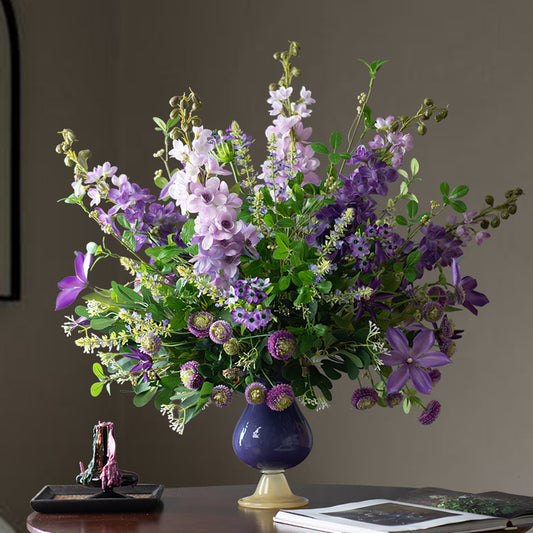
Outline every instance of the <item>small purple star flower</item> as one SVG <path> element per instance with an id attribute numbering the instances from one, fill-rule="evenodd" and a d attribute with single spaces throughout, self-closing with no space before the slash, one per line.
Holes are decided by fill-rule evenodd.
<path id="1" fill-rule="evenodd" d="M 291 406 L 294 400 L 294 393 L 291 386 L 287 384 L 278 384 L 268 391 L 266 399 L 267 406 L 272 410 L 277 411 L 282 411 L 286 409 Z"/>
<path id="2" fill-rule="evenodd" d="M 79 294 L 88 284 L 88 274 L 93 258 L 91 253 L 84 254 L 80 252 L 77 252 L 74 265 L 75 265 L 75 276 L 67 277 L 61 280 L 58 284 L 60 291 L 59 295 L 57 297 L 55 310 L 66 308 L 74 302 Z"/>
<path id="3" fill-rule="evenodd" d="M 437 400 L 433 400 L 429 402 L 427 407 L 418 419 L 422 425 L 428 425 L 434 422 L 438 416 L 441 409 L 441 404 Z"/>
<path id="4" fill-rule="evenodd" d="M 390 354 L 382 354 L 381 359 L 384 365 L 391 366 L 400 365 L 389 376 L 387 386 L 388 393 L 398 392 L 410 379 L 416 391 L 425 394 L 430 394 L 433 384 L 427 369 L 451 363 L 450 359 L 443 352 L 431 350 L 435 343 L 435 336 L 432 330 L 424 329 L 419 332 L 414 339 L 411 348 L 404 333 L 397 328 L 389 327 L 386 336 L 387 341 L 392 349 Z"/>

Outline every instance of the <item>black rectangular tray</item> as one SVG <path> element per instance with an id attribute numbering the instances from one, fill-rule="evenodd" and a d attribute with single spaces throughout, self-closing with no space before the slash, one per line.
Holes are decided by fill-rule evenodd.
<path id="1" fill-rule="evenodd" d="M 140 484 L 133 487 L 114 488 L 115 492 L 125 495 L 125 498 L 88 498 L 92 495 L 102 491 L 101 489 L 75 485 L 45 485 L 30 502 L 32 508 L 36 511 L 42 513 L 84 513 L 93 512 L 97 513 L 108 512 L 149 512 L 157 509 L 161 502 L 161 495 L 164 489 L 163 485 Z"/>

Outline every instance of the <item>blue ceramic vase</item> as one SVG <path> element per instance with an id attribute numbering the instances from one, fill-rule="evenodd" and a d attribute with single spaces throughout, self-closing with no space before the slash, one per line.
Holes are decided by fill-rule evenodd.
<path id="1" fill-rule="evenodd" d="M 311 430 L 296 402 L 283 411 L 273 411 L 265 403 L 258 405 L 247 405 L 235 428 L 232 441 L 234 450 L 239 459 L 248 465 L 261 471 L 262 475 L 254 494 L 239 500 L 239 505 L 250 508 L 261 509 L 292 508 L 304 506 L 308 503 L 308 499 L 293 494 L 285 478 L 284 471 L 301 463 L 310 453 L 313 442 Z"/>
<path id="2" fill-rule="evenodd" d="M 252 405 L 248 404 L 234 430 L 232 442 L 235 453 L 245 464 L 260 470 L 284 470 L 300 464 L 310 453 L 313 442 L 311 430 L 298 405 L 294 403 L 283 411 L 273 411 L 264 403 L 258 405 Z"/>

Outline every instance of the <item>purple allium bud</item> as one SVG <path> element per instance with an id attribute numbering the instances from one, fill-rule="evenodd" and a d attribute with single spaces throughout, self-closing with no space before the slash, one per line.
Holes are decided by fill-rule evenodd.
<path id="1" fill-rule="evenodd" d="M 240 346 L 238 340 L 235 338 L 230 338 L 228 341 L 223 344 L 223 348 L 226 353 L 226 354 L 231 355 L 229 356 L 236 355 L 240 350 Z"/>
<path id="2" fill-rule="evenodd" d="M 268 351 L 275 359 L 284 360 L 290 359 L 295 352 L 297 347 L 296 337 L 291 333 L 285 330 L 280 330 L 273 333 L 268 340 Z"/>
<path id="3" fill-rule="evenodd" d="M 427 407 L 418 419 L 420 423 L 424 425 L 428 425 L 434 422 L 440 413 L 441 405 L 437 400 L 433 400 L 429 402 Z"/>
<path id="4" fill-rule="evenodd" d="M 441 373 L 439 369 L 435 368 L 434 368 L 429 371 L 429 375 L 433 384 L 435 384 L 439 382 L 441 378 Z"/>
<path id="5" fill-rule="evenodd" d="M 246 387 L 245 392 L 245 398 L 248 403 L 252 405 L 258 405 L 264 402 L 266 398 L 267 389 L 262 383 L 258 382 L 252 382 Z"/>
<path id="6" fill-rule="evenodd" d="M 185 387 L 192 390 L 199 389 L 202 385 L 204 381 L 204 377 L 199 373 L 198 369 L 199 363 L 196 361 L 188 361 L 181 366 L 180 373 L 180 377 L 182 382 Z"/>
<path id="7" fill-rule="evenodd" d="M 211 401 L 219 408 L 227 407 L 230 403 L 232 398 L 232 394 L 230 390 L 227 386 L 223 385 L 216 385 L 212 390 L 210 396 Z"/>
<path id="8" fill-rule="evenodd" d="M 140 342 L 141 351 L 148 355 L 154 355 L 158 352 L 161 347 L 162 343 L 161 339 L 153 332 L 149 332 L 141 337 Z"/>
<path id="9" fill-rule="evenodd" d="M 268 391 L 266 398 L 266 402 L 268 407 L 272 410 L 277 411 L 282 411 L 286 409 L 291 406 L 294 400 L 294 393 L 291 386 L 287 384 L 278 384 Z"/>
<path id="10" fill-rule="evenodd" d="M 217 320 L 210 325 L 209 332 L 209 336 L 211 340 L 217 344 L 224 344 L 232 338 L 232 333 L 233 333 L 231 325 L 227 321 L 221 320 Z"/>
<path id="11" fill-rule="evenodd" d="M 372 407 L 376 404 L 378 397 L 377 392 L 372 388 L 369 387 L 360 388 L 355 390 L 352 396 L 351 402 L 354 407 L 359 410 L 364 410 L 368 409 Z"/>
<path id="12" fill-rule="evenodd" d="M 403 401 L 404 397 L 402 393 L 400 392 L 396 392 L 388 394 L 383 398 L 386 403 L 388 407 L 392 408 L 398 405 Z"/>
<path id="13" fill-rule="evenodd" d="M 443 306 L 447 304 L 447 293 L 440 285 L 435 285 L 428 288 L 427 292 L 427 296 L 431 298 L 431 300 L 435 301 Z"/>
<path id="14" fill-rule="evenodd" d="M 214 320 L 214 316 L 210 313 L 205 311 L 194 312 L 189 318 L 188 321 L 188 328 L 191 333 L 197 337 L 207 337 L 209 334 L 209 327 L 213 324 Z"/>
<path id="15" fill-rule="evenodd" d="M 429 321 L 434 322 L 438 321 L 443 317 L 444 313 L 444 308 L 437 302 L 432 302 L 427 303 L 423 306 L 422 311 L 423 318 Z"/>
<path id="16" fill-rule="evenodd" d="M 229 380 L 232 381 L 238 381 L 238 378 L 239 380 L 241 374 L 241 370 L 238 368 L 228 368 L 223 370 L 222 374 L 224 378 Z"/>

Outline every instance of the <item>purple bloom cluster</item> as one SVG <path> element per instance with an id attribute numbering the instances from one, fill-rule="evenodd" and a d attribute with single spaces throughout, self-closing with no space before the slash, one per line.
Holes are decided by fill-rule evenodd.
<path id="1" fill-rule="evenodd" d="M 228 342 L 232 337 L 233 331 L 231 325 L 227 321 L 221 320 L 217 320 L 210 326 L 209 331 L 209 336 L 212 341 L 217 344 L 224 344 Z"/>
<path id="2" fill-rule="evenodd" d="M 117 175 L 117 167 L 107 162 L 96 167 L 86 175 L 83 185 L 91 199 L 90 205 L 94 206 L 103 229 L 121 236 L 121 231 L 115 221 L 116 216 L 122 215 L 129 225 L 134 238 L 137 252 L 150 239 L 149 244 L 166 244 L 168 235 L 175 235 L 175 242 L 181 245 L 177 232 L 178 225 L 188 219 L 175 211 L 174 203 L 160 204 L 155 202 L 156 198 L 151 194 L 149 190 L 129 181 L 128 177 L 124 174 Z M 102 200 L 106 200 L 112 204 L 107 211 L 102 207 Z M 79 184 L 74 183 L 75 192 L 79 189 Z"/>
<path id="3" fill-rule="evenodd" d="M 252 382 L 246 387 L 245 392 L 245 398 L 247 402 L 252 405 L 257 405 L 261 404 L 265 401 L 267 393 L 266 386 L 259 382 Z"/>
<path id="4" fill-rule="evenodd" d="M 360 388 L 354 391 L 351 401 L 352 405 L 358 410 L 365 410 L 370 408 L 374 406 L 378 399 L 378 394 L 373 388 L 369 387 L 363 387 L 365 388 Z"/>
<path id="5" fill-rule="evenodd" d="M 427 408 L 426 408 L 418 419 L 422 425 L 428 425 L 434 422 L 438 416 L 440 412 L 441 408 L 441 404 L 436 400 L 431 400 L 428 404 Z"/>
<path id="6" fill-rule="evenodd" d="M 143 372 L 143 378 L 146 383 L 148 380 L 147 372 L 152 369 L 153 360 L 150 356 L 134 348 L 130 348 L 131 352 L 124 352 L 123 355 L 130 358 L 138 360 L 140 362 L 130 369 L 130 373 L 139 371 Z"/>
<path id="7" fill-rule="evenodd" d="M 267 405 L 271 410 L 278 411 L 282 411 L 286 409 L 291 406 L 294 401 L 295 396 L 292 387 L 288 384 L 278 384 L 273 387 L 267 392 L 266 401 Z"/>
<path id="8" fill-rule="evenodd" d="M 276 359 L 281 360 L 288 360 L 293 356 L 297 348 L 297 341 L 295 335 L 285 330 L 278 330 L 271 335 L 268 340 L 268 344 L 267 344 L 269 353 Z"/>
<path id="9" fill-rule="evenodd" d="M 181 366 L 180 373 L 180 377 L 183 384 L 186 388 L 193 390 L 199 389 L 203 385 L 205 378 L 200 374 L 198 370 L 199 364 L 197 361 L 188 361 Z"/>
<path id="10" fill-rule="evenodd" d="M 250 311 L 243 307 L 238 307 L 231 311 L 231 314 L 235 323 L 243 325 L 252 332 L 268 324 L 272 319 L 272 315 L 270 309 Z"/>
<path id="11" fill-rule="evenodd" d="M 217 407 L 222 408 L 227 407 L 231 402 L 232 398 L 232 394 L 230 390 L 227 386 L 223 385 L 216 385 L 212 390 L 210 395 L 210 399 Z"/>
<path id="12" fill-rule="evenodd" d="M 189 318 L 187 324 L 188 328 L 191 333 L 197 337 L 208 337 L 210 328 L 214 321 L 215 317 L 211 313 L 204 311 L 200 311 L 192 314 Z"/>

